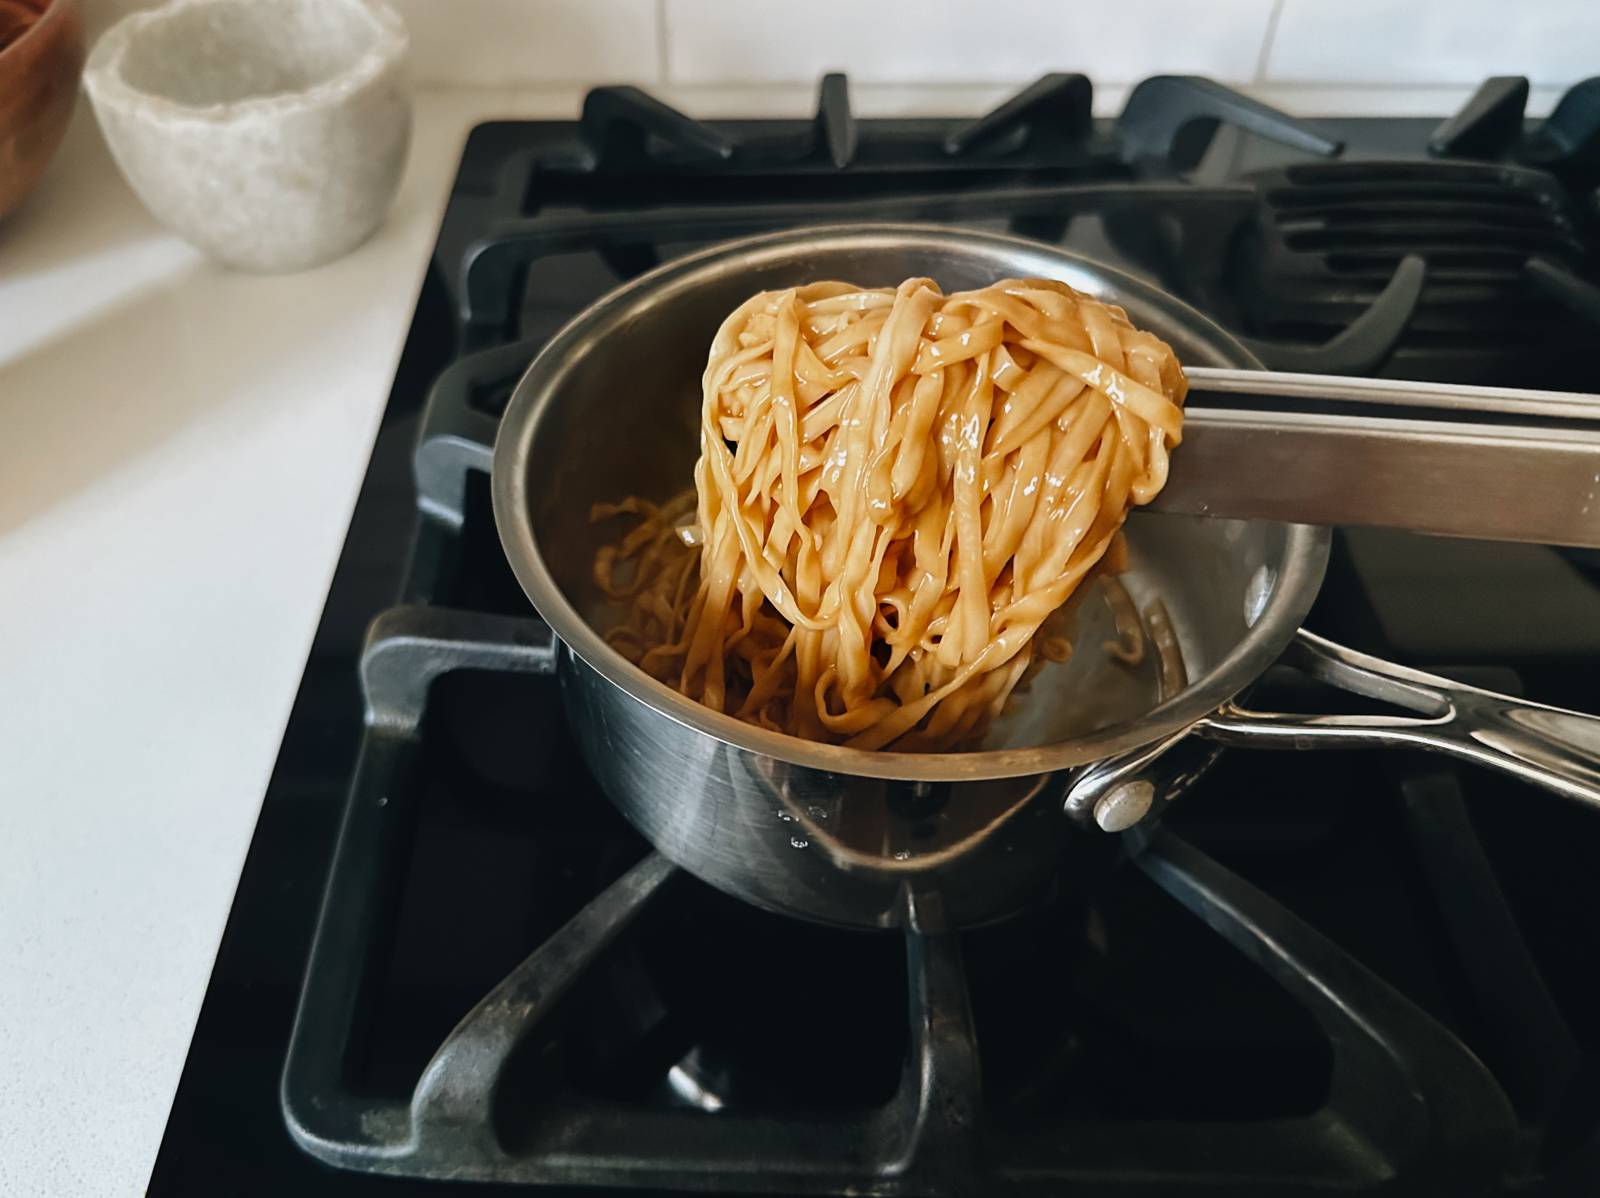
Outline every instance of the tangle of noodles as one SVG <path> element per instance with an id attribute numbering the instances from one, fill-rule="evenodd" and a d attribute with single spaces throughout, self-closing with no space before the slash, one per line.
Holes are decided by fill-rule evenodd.
<path id="1" fill-rule="evenodd" d="M 707 706 L 788 734 L 866 748 L 949 749 L 978 738 L 1031 668 L 1071 651 L 1061 629 L 1046 624 L 1113 544 L 1130 505 L 1150 501 L 1167 479 L 1169 449 L 1179 442 L 1186 381 L 1172 349 L 1113 307 L 1051 280 L 1013 280 L 948 296 L 920 277 L 891 290 L 827 282 L 755 295 L 727 318 L 714 339 L 703 379 L 701 450 L 692 489 L 661 507 L 636 498 L 594 509 L 595 520 L 630 513 L 637 526 L 596 555 L 595 582 L 627 612 L 606 639 L 644 670 Z"/>

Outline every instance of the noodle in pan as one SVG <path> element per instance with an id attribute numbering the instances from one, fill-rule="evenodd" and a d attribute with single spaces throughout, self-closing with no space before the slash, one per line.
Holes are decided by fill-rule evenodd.
<path id="1" fill-rule="evenodd" d="M 864 748 L 947 750 L 975 742 L 1033 668 L 1071 652 L 1056 613 L 1113 546 L 1130 506 L 1150 501 L 1166 482 L 1170 449 L 1180 441 L 1186 380 L 1169 345 L 1130 324 L 1123 311 L 1051 280 L 1005 280 L 986 288 L 947 295 L 920 277 L 887 290 L 830 281 L 756 295 L 727 317 L 713 341 L 705 374 L 695 486 L 662 506 L 635 497 L 594 509 L 595 520 L 631 516 L 633 527 L 596 554 L 594 580 L 624 613 L 606 640 L 642 669 L 709 707 L 794 736 Z"/>

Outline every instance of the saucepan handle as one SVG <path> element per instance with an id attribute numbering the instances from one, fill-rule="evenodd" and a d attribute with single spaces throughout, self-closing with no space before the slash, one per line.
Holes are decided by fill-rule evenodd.
<path id="1" fill-rule="evenodd" d="M 1255 711 L 1230 703 L 1195 725 L 1194 733 L 1225 744 L 1303 749 L 1391 746 L 1425 748 L 1482 765 L 1600 809 L 1600 717 L 1530 702 L 1458 683 L 1347 648 L 1301 629 L 1280 661 L 1332 686 L 1404 708 L 1408 715 L 1312 715 Z"/>

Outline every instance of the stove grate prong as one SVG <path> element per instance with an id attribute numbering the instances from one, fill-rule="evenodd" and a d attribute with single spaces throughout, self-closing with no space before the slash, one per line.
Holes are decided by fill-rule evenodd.
<path id="1" fill-rule="evenodd" d="M 1130 94 L 1115 125 L 1126 160 L 1157 159 L 1181 170 L 1195 165 L 1205 146 L 1197 147 L 1182 136 L 1196 122 L 1226 123 L 1293 148 L 1324 157 L 1336 157 L 1344 148 L 1340 141 L 1327 137 L 1311 125 L 1204 77 L 1158 74 L 1139 83 Z"/>
<path id="2" fill-rule="evenodd" d="M 497 1157 L 502 1150 L 495 1136 L 495 1096 L 503 1070 L 515 1049 L 552 1010 L 602 954 L 648 905 L 676 870 L 673 865 L 654 852 L 590 902 L 521 963 L 462 1019 L 429 1061 L 413 1093 L 410 1106 L 414 1151 L 425 1156 L 434 1152 L 460 1154 L 463 1149 Z"/>

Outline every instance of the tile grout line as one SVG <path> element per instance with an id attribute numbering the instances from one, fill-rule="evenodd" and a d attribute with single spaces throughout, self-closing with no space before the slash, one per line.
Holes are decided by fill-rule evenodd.
<path id="1" fill-rule="evenodd" d="M 1274 0 L 1273 6 L 1269 14 L 1261 46 L 1257 58 L 1254 82 L 1258 84 L 1267 82 L 1267 69 L 1280 19 L 1286 0 Z"/>
<path id="2" fill-rule="evenodd" d="M 655 0 L 655 15 L 658 46 L 657 53 L 657 82 L 666 85 L 671 83 L 668 38 L 667 0 Z"/>

